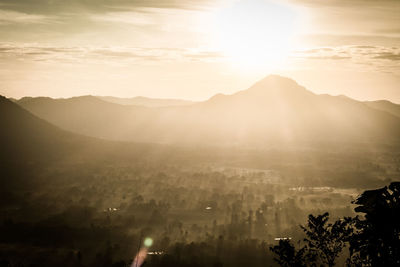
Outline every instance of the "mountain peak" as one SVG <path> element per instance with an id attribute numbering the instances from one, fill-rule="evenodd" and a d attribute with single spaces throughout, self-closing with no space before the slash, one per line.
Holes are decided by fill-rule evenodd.
<path id="1" fill-rule="evenodd" d="M 276 82 L 280 82 L 284 81 L 294 83 L 298 84 L 293 80 L 293 79 L 279 75 L 275 74 L 271 74 L 264 77 L 264 78 L 257 82 L 272 82 L 272 81 Z"/>
<path id="2" fill-rule="evenodd" d="M 259 97 L 265 97 L 263 96 L 274 97 L 279 96 L 287 98 L 288 97 L 290 98 L 298 96 L 298 97 L 302 97 L 314 95 L 313 93 L 309 91 L 305 88 L 292 79 L 277 75 L 269 75 L 257 82 L 248 89 L 240 92 L 237 94 L 243 95 L 243 94 L 256 96 Z"/>
<path id="3" fill-rule="evenodd" d="M 215 95 L 206 101 L 206 103 L 213 103 L 213 104 L 232 101 L 237 102 L 243 101 L 248 102 L 254 101 L 253 103 L 265 102 L 266 99 L 273 99 L 281 101 L 286 101 L 294 97 L 308 97 L 314 95 L 313 93 L 309 91 L 305 88 L 292 79 L 285 77 L 277 75 L 269 75 L 254 84 L 249 88 L 245 90 L 239 91 L 233 94 L 229 95 L 222 94 L 220 93 Z"/>
<path id="4" fill-rule="evenodd" d="M 297 82 L 289 78 L 277 75 L 269 75 L 255 83 L 250 89 L 255 88 L 288 88 L 301 87 Z"/>

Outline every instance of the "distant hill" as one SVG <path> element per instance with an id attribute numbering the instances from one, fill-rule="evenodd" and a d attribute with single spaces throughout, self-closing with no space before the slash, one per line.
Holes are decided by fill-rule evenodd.
<path id="1" fill-rule="evenodd" d="M 36 116 L 5 97 L 0 96 L 0 167 L 1 171 L 0 180 L 1 184 L 0 195 L 11 188 L 27 186 L 31 191 L 35 184 L 49 183 L 45 179 L 52 179 L 57 180 L 57 171 L 72 170 L 79 170 L 82 166 L 96 168 L 95 166 L 107 164 L 115 165 L 122 164 L 139 165 L 145 162 L 148 167 L 150 163 L 160 167 L 170 160 L 176 163 L 187 159 L 184 152 L 181 157 L 176 148 L 156 144 L 116 142 L 89 137 L 63 130 Z M 107 103 L 93 97 L 83 97 L 78 100 L 74 99 L 75 107 L 79 107 L 79 103 L 83 102 L 86 108 L 97 108 L 99 104 L 103 104 L 102 108 L 115 104 Z M 53 100 L 46 98 L 33 98 L 25 103 L 33 101 L 40 103 L 53 103 L 52 109 L 61 105 L 57 100 L 54 105 Z M 54 173 L 49 178 L 46 173 Z M 62 104 L 63 108 L 70 107 Z M 37 177 L 42 177 L 40 182 Z"/>
<path id="2" fill-rule="evenodd" d="M 48 159 L 58 155 L 61 147 L 65 148 L 71 148 L 70 144 L 74 140 L 79 141 L 80 137 L 75 134 L 70 134 L 62 130 L 35 116 L 4 97 L 0 95 L 0 121 L 1 129 L 0 133 L 1 149 L 1 154 L 3 161 L 12 161 L 16 160 L 23 161 L 29 159 L 39 159 L 42 157 Z"/>
<path id="3" fill-rule="evenodd" d="M 379 110 L 385 111 L 389 113 L 398 117 L 400 117 L 400 105 L 398 104 L 396 104 L 386 100 L 380 100 L 376 101 L 368 101 L 364 102 L 366 105 L 372 108 Z"/>
<path id="4" fill-rule="evenodd" d="M 136 126 L 139 131 L 141 124 L 145 123 L 155 111 L 154 109 L 138 106 L 127 106 L 104 101 L 94 96 L 81 96 L 67 99 L 54 99 L 45 97 L 31 98 L 22 98 L 17 103 L 37 116 L 44 119 L 53 124 L 67 130 L 85 135 L 114 140 L 135 141 L 135 138 L 128 138 L 124 135 L 128 127 L 132 127 Z M 135 131 L 135 128 L 130 129 Z"/>
<path id="5" fill-rule="evenodd" d="M 138 157 L 145 158 L 145 151 L 151 153 L 153 147 L 158 151 L 162 151 L 162 147 L 158 145 L 115 142 L 85 136 L 63 130 L 36 116 L 5 97 L 0 96 L 0 166 L 4 177 L 7 170 L 13 172 L 21 170 L 25 176 L 30 174 L 26 168 L 40 168 L 44 166 L 52 166 L 55 164 L 67 164 L 88 161 L 93 162 L 98 160 L 119 161 L 123 162 L 125 160 L 132 161 Z M 46 98 L 34 99 L 40 103 L 47 103 L 48 99 Z M 94 101 L 102 101 L 94 98 Z M 54 105 L 58 107 L 58 103 Z"/>
<path id="6" fill-rule="evenodd" d="M 186 100 L 174 99 L 162 99 L 143 97 L 141 96 L 129 98 L 123 98 L 108 96 L 98 96 L 99 99 L 109 102 L 124 105 L 133 105 L 149 107 L 159 107 L 178 106 L 182 106 L 194 104 L 196 102 Z"/>
<path id="7" fill-rule="evenodd" d="M 314 94 L 290 79 L 278 76 L 268 76 L 248 89 L 229 95 L 218 94 L 206 101 L 185 106 L 159 107 L 146 107 L 121 105 L 104 101 L 96 97 L 88 96 L 65 99 L 36 98 L 19 100 L 18 104 L 40 117 L 62 128 L 86 135 L 116 140 L 143 142 L 233 145 L 249 145 L 276 144 L 276 142 L 294 143 L 345 142 L 395 144 L 400 143 L 400 119 L 388 112 L 375 109 L 364 103 L 346 97 Z"/>
<path id="8" fill-rule="evenodd" d="M 316 182 L 320 185 L 350 186 L 349 185 L 365 186 L 381 182 L 382 169 L 370 174 L 362 169 L 355 173 L 354 166 L 364 166 L 372 169 L 379 165 L 369 163 L 384 161 L 387 155 L 398 150 L 395 146 L 386 147 L 376 146 L 377 143 L 362 145 L 350 145 L 346 143 L 322 144 L 321 140 L 327 140 L 333 136 L 326 134 L 322 139 L 308 140 L 312 146 L 294 146 L 292 141 L 286 146 L 276 141 L 272 147 L 265 148 L 260 142 L 266 143 L 273 133 L 280 133 L 278 129 L 270 128 L 270 123 L 275 120 L 273 116 L 263 124 L 259 122 L 266 116 L 256 116 L 260 109 L 265 110 L 266 106 L 258 107 L 256 103 L 246 116 L 238 116 L 246 102 L 242 98 L 248 98 L 248 103 L 255 103 L 253 94 L 258 90 L 254 91 L 243 91 L 234 96 L 225 96 L 221 95 L 190 108 L 177 107 L 173 108 L 142 108 L 122 106 L 106 102 L 90 97 L 83 97 L 60 101 L 44 98 L 28 101 L 33 108 L 45 107 L 53 112 L 54 117 L 78 130 L 92 131 L 93 135 L 115 134 L 114 136 L 135 139 L 184 144 L 190 141 L 191 146 L 177 146 L 142 143 L 117 142 L 88 137 L 63 130 L 41 119 L 4 97 L 0 97 L 0 154 L 1 184 L 0 193 L 20 187 L 31 191 L 53 181 L 74 182 L 74 179 L 90 179 L 90 173 L 101 166 L 106 167 L 131 166 L 143 171 L 154 170 L 162 170 L 167 166 L 182 166 L 195 169 L 206 164 L 213 166 L 259 169 L 276 169 L 289 179 L 282 182 L 293 183 L 293 177 L 302 176 L 305 184 L 314 186 Z M 394 139 L 398 136 L 395 128 L 390 129 L 386 123 L 398 123 L 398 119 L 386 113 L 370 109 L 374 122 L 380 121 L 379 127 L 387 127 L 381 132 L 368 132 L 362 137 Z M 265 130 L 265 124 L 272 133 L 256 136 L 258 140 L 249 140 L 250 134 L 246 132 L 246 127 L 256 132 Z M 386 177 L 397 178 L 397 172 L 385 173 Z M 117 135 L 114 129 L 123 130 L 125 135 Z M 248 149 L 247 144 L 257 144 L 256 149 Z M 244 123 L 243 119 L 248 119 L 254 115 L 254 121 Z M 353 140 L 347 132 L 345 141 Z M 365 127 L 356 133 L 361 134 L 369 127 Z M 327 130 L 342 126 L 338 123 Z M 300 129 L 307 134 L 308 127 Z M 260 123 L 259 128 L 255 127 L 252 123 Z M 292 101 L 298 101 L 298 96 L 294 96 Z M 124 114 L 124 122 L 118 120 Z M 207 146 L 203 144 L 213 144 L 218 146 Z M 306 92 L 307 97 L 315 96 Z M 276 109 L 275 105 L 271 103 L 271 108 Z M 223 148 L 221 144 L 231 145 Z M 362 104 L 358 108 L 365 109 Z"/>

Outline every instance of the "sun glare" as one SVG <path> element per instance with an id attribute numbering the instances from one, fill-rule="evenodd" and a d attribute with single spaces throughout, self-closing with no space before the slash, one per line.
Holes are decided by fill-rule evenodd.
<path id="1" fill-rule="evenodd" d="M 237 1 L 230 5 L 217 11 L 215 15 L 215 40 L 217 48 L 227 57 L 236 64 L 246 67 L 274 67 L 283 61 L 287 56 L 293 44 L 293 39 L 295 32 L 295 11 L 289 7 L 272 1 L 252 0 Z"/>

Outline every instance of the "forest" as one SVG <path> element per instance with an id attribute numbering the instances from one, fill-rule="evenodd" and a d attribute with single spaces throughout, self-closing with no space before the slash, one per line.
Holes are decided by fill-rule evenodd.
<path id="1" fill-rule="evenodd" d="M 113 165 L 108 162 L 51 168 L 33 169 L 27 176 L 36 180 L 28 184 L 8 185 L 10 189 L 1 193 L 1 266 L 133 266 L 142 264 L 146 266 L 357 266 L 379 266 L 383 259 L 389 261 L 383 266 L 396 266 L 399 262 L 399 198 L 400 184 L 395 182 L 381 189 L 367 190 L 361 188 L 299 185 L 295 186 L 274 181 L 278 173 L 236 168 L 192 167 L 186 170 L 173 165 L 157 166 L 143 162 L 138 162 L 125 165 Z"/>

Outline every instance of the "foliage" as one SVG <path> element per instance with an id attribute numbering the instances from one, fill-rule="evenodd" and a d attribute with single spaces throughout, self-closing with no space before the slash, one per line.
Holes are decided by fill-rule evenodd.
<path id="1" fill-rule="evenodd" d="M 394 182 L 380 189 L 366 191 L 353 203 L 360 205 L 354 210 L 365 214 L 363 220 L 356 218 L 354 223 L 356 230 L 350 241 L 350 249 L 351 257 L 349 261 L 349 265 L 364 266 L 400 266 L 400 182 Z"/>
<path id="2" fill-rule="evenodd" d="M 333 223 L 329 223 L 329 213 L 325 213 L 317 216 L 309 215 L 307 226 L 301 226 L 306 236 L 305 240 L 305 246 L 298 250 L 287 240 L 281 241 L 278 246 L 271 247 L 271 251 L 278 256 L 274 259 L 282 266 L 316 266 L 320 265 L 325 266 L 334 266 L 338 257 L 348 243 L 350 256 L 347 260 L 347 266 L 400 266 L 400 182 L 393 182 L 388 186 L 380 189 L 364 191 L 354 203 L 358 205 L 355 209 L 356 212 L 364 213 L 364 219 L 357 216 L 353 218 L 347 217 L 338 220 Z"/>
<path id="3" fill-rule="evenodd" d="M 340 219 L 333 223 L 328 223 L 329 213 L 325 213 L 317 216 L 309 215 L 307 226 L 301 226 L 307 237 L 303 240 L 306 242 L 306 249 L 323 263 L 329 266 L 334 266 L 336 259 L 346 245 L 346 242 L 352 234 L 352 229 L 350 224 L 351 218 Z"/>
<path id="4" fill-rule="evenodd" d="M 344 248 L 352 233 L 352 219 L 350 218 L 339 219 L 333 223 L 328 223 L 329 217 L 329 213 L 324 213 L 324 214 L 316 216 L 310 214 L 308 218 L 308 222 L 306 226 L 301 226 L 301 229 L 305 232 L 306 238 L 304 239 L 305 245 L 297 251 L 289 240 L 281 240 L 278 246 L 271 247 L 271 251 L 278 255 L 275 259 L 279 264 L 281 266 L 316 266 L 319 264 L 330 266 L 334 266 L 337 258 Z"/>
<path id="5" fill-rule="evenodd" d="M 294 246 L 289 240 L 280 240 L 278 245 L 271 247 L 270 246 L 270 250 L 278 256 L 273 259 L 281 266 L 286 267 L 301 267 L 306 266 L 305 257 L 305 249 L 303 248 L 297 251 Z"/>

